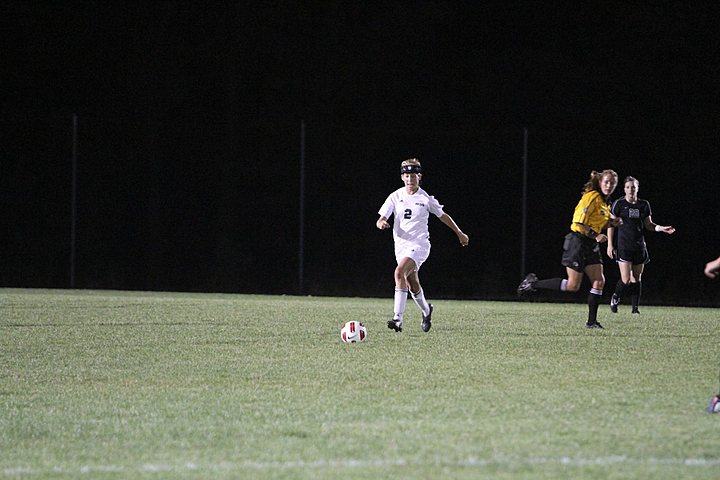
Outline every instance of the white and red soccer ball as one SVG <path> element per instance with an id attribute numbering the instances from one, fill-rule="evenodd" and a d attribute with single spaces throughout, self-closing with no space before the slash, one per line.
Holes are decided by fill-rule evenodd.
<path id="1" fill-rule="evenodd" d="M 367 337 L 367 329 L 361 322 L 352 320 L 344 323 L 341 329 L 340 335 L 343 343 L 356 343 L 364 341 Z"/>

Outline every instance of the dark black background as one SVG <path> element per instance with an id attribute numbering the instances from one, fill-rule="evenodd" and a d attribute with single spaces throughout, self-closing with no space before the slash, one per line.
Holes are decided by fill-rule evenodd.
<path id="1" fill-rule="evenodd" d="M 394 263 L 391 234 L 375 230 L 376 212 L 387 195 L 401 185 L 397 166 L 406 157 L 419 156 L 426 170 L 423 187 L 438 198 L 472 240 L 468 248 L 460 248 L 454 235 L 436 219 L 431 222 L 433 253 L 420 274 L 428 297 L 511 299 L 521 275 L 522 167 L 524 130 L 528 131 L 528 268 L 544 277 L 565 274 L 559 263 L 561 246 L 582 186 L 592 170 L 611 169 L 640 179 L 640 196 L 650 201 L 656 223 L 675 225 L 676 235 L 646 234 L 652 259 L 643 278 L 647 303 L 716 304 L 719 286 L 702 275 L 704 263 L 720 254 L 717 230 L 717 43 L 710 10 L 662 2 L 652 4 L 549 2 L 230 3 L 164 2 L 4 2 L 0 142 L 3 221 L 0 287 L 70 287 L 73 144 L 77 147 L 77 227 L 74 287 L 93 288 L 376 296 L 391 295 Z M 300 274 L 301 122 L 305 125 L 305 202 L 303 268 Z M 618 270 L 609 263 L 607 282 L 614 286 Z M 73 117 L 77 118 L 77 141 L 73 143 Z"/>

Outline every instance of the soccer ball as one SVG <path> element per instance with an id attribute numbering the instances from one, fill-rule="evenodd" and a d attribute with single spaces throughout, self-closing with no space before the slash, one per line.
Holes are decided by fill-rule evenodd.
<path id="1" fill-rule="evenodd" d="M 367 329 L 361 322 L 352 320 L 354 321 L 349 321 L 343 324 L 340 336 L 343 343 L 352 343 L 361 342 L 365 340 L 367 336 Z"/>

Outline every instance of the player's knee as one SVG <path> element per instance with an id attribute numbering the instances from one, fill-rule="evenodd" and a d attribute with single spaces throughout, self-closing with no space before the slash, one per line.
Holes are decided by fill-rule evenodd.
<path id="1" fill-rule="evenodd" d="M 407 283 L 407 280 L 404 271 L 398 267 L 399 268 L 396 268 L 394 272 L 394 276 L 395 282 L 397 286 L 405 288 Z"/>
<path id="2" fill-rule="evenodd" d="M 576 282 L 568 280 L 568 282 L 566 286 L 566 291 L 571 292 L 578 292 L 580 288 L 581 282 Z"/>

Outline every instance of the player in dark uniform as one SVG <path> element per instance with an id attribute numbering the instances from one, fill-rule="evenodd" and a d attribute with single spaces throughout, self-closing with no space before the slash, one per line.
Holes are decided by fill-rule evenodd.
<path id="1" fill-rule="evenodd" d="M 555 278 L 539 280 L 534 273 L 529 273 L 517 288 L 518 295 L 523 296 L 539 289 L 573 292 L 579 291 L 584 274 L 588 277 L 592 284 L 588 297 L 588 313 L 587 328 L 604 328 L 597 320 L 597 313 L 605 281 L 600 245 L 608 239 L 603 232 L 610 222 L 620 221 L 612 218 L 610 212 L 609 197 L 615 189 L 618 181 L 618 174 L 611 169 L 600 172 L 593 171 L 583 190 L 583 194 L 575 209 L 570 229 L 570 233 L 566 235 L 563 247 L 562 265 L 566 267 L 567 278 Z"/>
<path id="2" fill-rule="evenodd" d="M 674 227 L 658 225 L 651 220 L 652 211 L 649 202 L 638 198 L 639 181 L 631 176 L 627 176 L 624 181 L 624 188 L 625 196 L 618 199 L 612 204 L 611 213 L 615 216 L 622 219 L 622 223 L 616 227 L 608 229 L 608 238 L 607 253 L 609 257 L 616 259 L 621 275 L 611 299 L 610 308 L 613 313 L 617 313 L 619 304 L 623 294 L 627 293 L 631 295 L 632 307 L 632 313 L 639 314 L 639 302 L 641 295 L 641 279 L 645 264 L 650 261 L 644 237 L 644 229 L 671 234 L 675 232 Z"/>

